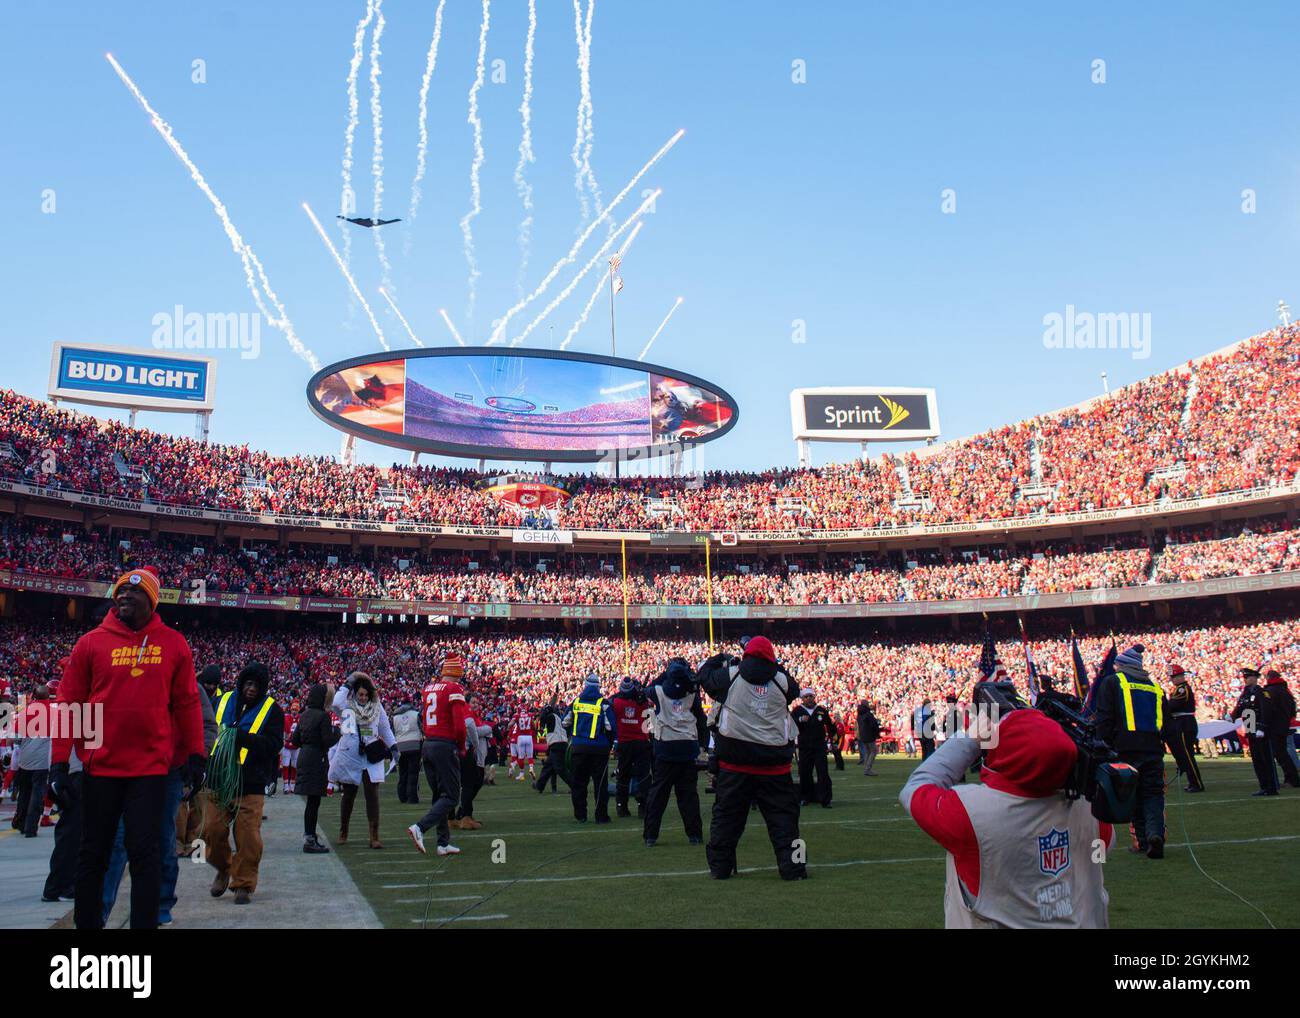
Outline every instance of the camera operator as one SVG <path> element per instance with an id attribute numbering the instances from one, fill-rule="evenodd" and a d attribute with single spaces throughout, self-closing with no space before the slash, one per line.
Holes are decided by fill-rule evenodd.
<path id="1" fill-rule="evenodd" d="M 945 740 L 941 748 L 916 768 L 900 793 L 900 802 L 921 828 L 946 850 L 945 927 L 950 928 L 1108 928 L 1108 896 L 1104 888 L 1102 860 L 1093 855 L 1099 842 L 1108 848 L 1113 836 L 1112 826 L 1095 819 L 1086 798 L 1070 799 L 1060 792 L 1076 764 L 1079 750 L 1061 727 L 1038 710 L 1021 709 L 1002 718 L 982 769 L 982 784 L 953 786 L 980 757 L 982 743 L 962 733 Z"/>
<path id="2" fill-rule="evenodd" d="M 651 721 L 654 733 L 653 749 L 654 755 L 653 781 L 650 787 L 643 828 L 645 846 L 652 847 L 657 843 L 662 819 L 671 794 L 675 794 L 689 844 L 702 844 L 703 830 L 699 802 L 696 760 L 708 740 L 706 720 L 689 664 L 682 657 L 669 660 L 665 671 L 649 686 L 649 699 L 653 706 Z"/>
<path id="3" fill-rule="evenodd" d="M 706 851 L 710 874 L 716 879 L 727 879 L 737 870 L 736 847 L 743 833 L 752 804 L 757 804 L 767 825 L 782 879 L 797 880 L 806 878 L 806 865 L 793 859 L 793 841 L 798 838 L 799 802 L 790 771 L 794 745 L 789 704 L 799 696 L 799 686 L 776 661 L 775 649 L 767 638 L 759 636 L 747 641 L 742 660 L 722 653 L 705 660 L 696 676 L 701 689 L 716 703 L 715 739 L 718 770 L 710 836 Z"/>
<path id="4" fill-rule="evenodd" d="M 1094 700 L 1097 736 L 1117 751 L 1120 760 L 1132 766 L 1139 774 L 1132 825 L 1135 842 L 1131 851 L 1147 854 L 1150 859 L 1163 859 L 1165 836 L 1164 822 L 1163 731 L 1168 708 L 1163 688 L 1151 681 L 1143 666 L 1143 645 L 1137 643 L 1116 658 L 1113 671 L 1100 678 Z"/>

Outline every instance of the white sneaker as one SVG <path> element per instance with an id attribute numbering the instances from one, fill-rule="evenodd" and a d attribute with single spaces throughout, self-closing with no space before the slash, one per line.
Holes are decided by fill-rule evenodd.
<path id="1" fill-rule="evenodd" d="M 425 846 L 423 833 L 417 824 L 413 824 L 408 827 L 407 831 L 417 850 L 422 854 L 427 854 L 427 850 Z M 438 854 L 442 854 L 440 848 Z"/>
<path id="2" fill-rule="evenodd" d="M 514 779 L 517 781 L 522 781 L 524 780 L 524 776 L 525 775 L 521 774 Z"/>
<path id="3" fill-rule="evenodd" d="M 438 856 L 444 856 L 460 854 L 461 850 L 456 846 L 448 844 L 449 845 L 437 845 L 436 852 Z"/>

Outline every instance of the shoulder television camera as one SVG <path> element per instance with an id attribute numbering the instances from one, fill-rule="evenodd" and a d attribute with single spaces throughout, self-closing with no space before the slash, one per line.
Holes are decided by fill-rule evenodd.
<path id="1" fill-rule="evenodd" d="M 1115 750 L 1097 735 L 1094 721 L 1082 714 L 1078 698 L 1048 690 L 1040 693 L 1035 708 L 1026 703 L 1010 681 L 981 681 L 974 686 L 973 704 L 991 707 L 1000 717 L 1015 710 L 1037 709 L 1058 724 L 1077 748 L 1076 766 L 1066 780 L 1065 791 L 1069 799 L 1085 798 L 1090 804 L 1092 815 L 1102 822 L 1116 824 L 1128 823 L 1132 818 L 1137 787 L 1137 771 L 1128 764 L 1120 761 Z"/>

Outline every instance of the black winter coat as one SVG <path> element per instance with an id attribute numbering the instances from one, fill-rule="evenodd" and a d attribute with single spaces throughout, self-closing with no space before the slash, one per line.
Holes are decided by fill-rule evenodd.
<path id="1" fill-rule="evenodd" d="M 306 709 L 301 714 L 297 725 L 299 750 L 295 794 L 307 796 L 324 796 L 327 790 L 328 752 L 341 738 L 340 730 L 332 723 L 329 712 L 324 709 L 325 689 L 324 685 L 317 685 L 309 692 Z"/>

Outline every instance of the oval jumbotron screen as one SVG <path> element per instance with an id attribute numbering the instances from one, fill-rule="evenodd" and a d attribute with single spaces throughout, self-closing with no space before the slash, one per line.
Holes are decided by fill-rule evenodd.
<path id="1" fill-rule="evenodd" d="M 739 418 L 736 402 L 716 385 L 676 370 L 629 360 L 579 353 L 451 347 L 382 353 L 334 363 L 313 375 L 306 392 L 313 412 L 331 426 L 362 439 L 409 450 L 475 458 L 557 461 L 600 461 L 614 449 L 633 455 L 661 450 L 672 443 L 710 441 L 728 432 Z"/>

